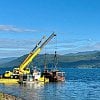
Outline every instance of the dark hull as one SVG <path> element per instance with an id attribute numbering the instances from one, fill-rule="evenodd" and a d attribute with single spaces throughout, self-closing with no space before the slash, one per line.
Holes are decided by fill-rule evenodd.
<path id="1" fill-rule="evenodd" d="M 61 82 L 65 81 L 65 77 L 63 76 L 63 72 L 61 72 L 57 70 L 58 71 L 49 71 L 51 72 L 45 71 L 43 73 L 44 77 L 49 79 L 49 82 Z"/>

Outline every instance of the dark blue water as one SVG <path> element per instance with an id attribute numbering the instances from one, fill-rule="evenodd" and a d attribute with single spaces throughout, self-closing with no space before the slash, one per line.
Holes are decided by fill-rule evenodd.
<path id="1" fill-rule="evenodd" d="M 68 68 L 64 68 L 61 70 L 65 71 L 66 81 L 67 82 L 60 83 L 56 83 L 40 84 L 29 84 L 25 86 L 15 85 L 5 85 L 1 84 L 0 87 L 0 91 L 4 92 L 17 96 L 21 97 L 26 100 L 100 100 L 100 69 L 82 69 Z"/>

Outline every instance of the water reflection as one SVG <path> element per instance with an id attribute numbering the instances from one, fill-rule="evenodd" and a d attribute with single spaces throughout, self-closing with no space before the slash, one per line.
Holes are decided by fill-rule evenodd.
<path id="1" fill-rule="evenodd" d="M 100 82 L 80 82 L 72 81 L 68 81 L 64 83 L 56 83 L 40 84 L 34 84 L 18 85 L 0 85 L 0 91 L 4 91 L 3 92 L 11 94 L 17 96 L 21 97 L 26 100 L 100 100 Z"/>
<path id="2" fill-rule="evenodd" d="M 43 82 L 38 83 L 40 82 L 37 83 L 33 83 L 21 84 L 20 86 L 24 88 L 31 89 L 35 88 L 33 89 L 39 89 L 44 87 L 44 84 L 47 84 Z"/>

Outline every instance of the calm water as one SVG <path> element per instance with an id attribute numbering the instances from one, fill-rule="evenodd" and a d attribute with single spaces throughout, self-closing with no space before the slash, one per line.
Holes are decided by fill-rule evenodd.
<path id="1" fill-rule="evenodd" d="M 44 85 L 42 84 L 37 84 L 31 85 L 33 84 L 29 84 L 26 86 L 14 85 L 0 85 L 0 91 L 1 91 L 17 96 L 21 97 L 26 100 L 100 100 L 100 69 L 80 69 L 68 68 L 70 69 L 65 68 L 61 70 L 63 70 L 67 73 L 65 73 L 66 78 L 66 82 L 62 83 L 49 83 Z"/>

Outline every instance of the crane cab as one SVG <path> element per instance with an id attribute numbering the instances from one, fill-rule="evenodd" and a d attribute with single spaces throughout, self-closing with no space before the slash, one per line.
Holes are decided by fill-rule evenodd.
<path id="1" fill-rule="evenodd" d="M 13 71 L 14 74 L 19 74 L 19 68 L 14 68 Z"/>
<path id="2" fill-rule="evenodd" d="M 11 78 L 11 77 L 13 73 L 11 71 L 7 71 L 4 73 L 4 77 L 7 78 Z"/>

